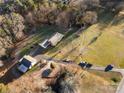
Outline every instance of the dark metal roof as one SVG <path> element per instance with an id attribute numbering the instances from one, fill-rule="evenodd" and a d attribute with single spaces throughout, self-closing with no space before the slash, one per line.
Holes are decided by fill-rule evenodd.
<path id="1" fill-rule="evenodd" d="M 45 70 L 44 70 L 42 74 L 42 78 L 45 78 L 49 76 L 49 74 L 53 71 L 51 69 L 47 69 Z"/>
<path id="2" fill-rule="evenodd" d="M 21 64 L 22 64 L 27 67 L 29 68 L 31 66 L 31 62 L 28 60 L 24 58 L 23 58 L 21 62 Z"/>

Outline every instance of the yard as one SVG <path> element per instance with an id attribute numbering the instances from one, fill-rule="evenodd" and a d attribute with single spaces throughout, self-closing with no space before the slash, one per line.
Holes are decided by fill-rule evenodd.
<path id="1" fill-rule="evenodd" d="M 46 39 L 47 39 L 54 35 L 54 33 L 59 32 L 65 35 L 64 40 L 64 42 L 68 42 L 66 43 L 70 42 L 70 40 L 68 41 L 65 39 L 69 37 L 67 36 L 71 36 L 77 29 L 78 28 L 74 28 L 69 32 L 68 33 L 65 29 L 61 29 L 55 26 L 43 25 L 45 26 L 41 26 L 36 29 L 37 32 L 35 32 L 37 33 L 33 35 L 31 39 L 30 39 L 28 44 L 24 45 L 26 46 L 21 49 L 19 54 L 21 55 L 19 56 L 24 56 L 24 55 L 29 53 L 31 50 L 32 52 L 31 47 L 32 46 L 45 40 Z M 58 50 L 55 48 L 57 47 L 53 48 L 54 50 Z"/>
<path id="2" fill-rule="evenodd" d="M 89 70 L 87 71 L 91 73 L 99 76 L 112 83 L 110 84 L 113 85 L 117 86 L 120 82 L 122 78 L 122 75 L 120 73 L 114 72 L 109 72 L 99 71 L 93 70 Z"/>
<path id="3" fill-rule="evenodd" d="M 88 54 L 84 55 L 83 59 L 96 64 L 101 65 L 113 64 L 118 67 L 124 67 L 124 55 L 123 57 L 124 53 L 124 40 L 123 42 L 124 37 L 122 33 L 120 32 L 123 31 L 123 25 L 119 26 L 117 26 L 117 29 L 115 26 L 111 27 L 105 29 L 103 33 L 98 39 L 96 42 L 89 46 L 89 50 L 90 49 L 87 53 Z"/>
<path id="4" fill-rule="evenodd" d="M 101 19 L 98 23 L 91 26 L 87 29 L 83 31 L 82 32 L 78 38 L 77 37 L 75 33 L 77 30 L 78 29 L 73 29 L 73 30 L 68 32 L 63 29 L 58 28 L 55 26 L 43 26 L 38 28 L 37 30 L 37 34 L 32 38 L 30 43 L 22 49 L 20 53 L 22 56 L 27 53 L 30 49 L 31 46 L 36 43 L 41 42 L 45 39 L 51 37 L 55 32 L 59 32 L 65 34 L 65 36 L 60 43 L 56 46 L 48 50 L 45 54 L 50 56 L 53 58 L 65 59 L 69 59 L 74 61 L 78 63 L 83 60 L 94 64 L 97 65 L 105 66 L 109 64 L 113 64 L 117 67 L 123 68 L 124 66 L 124 44 L 124 34 L 123 27 L 124 29 L 124 24 L 122 21 L 121 24 L 112 24 L 111 16 L 106 15 L 101 22 Z M 111 20 L 108 20 L 109 19 Z"/>
<path id="5" fill-rule="evenodd" d="M 84 31 L 82 33 L 79 38 L 74 38 L 75 36 L 75 34 L 73 34 L 70 36 L 69 36 L 60 43 L 53 49 L 47 52 L 46 54 L 56 58 L 65 59 L 69 59 L 73 60 L 78 63 L 79 62 L 82 60 L 84 60 L 94 64 L 97 65 L 105 66 L 109 64 L 113 64 L 117 67 L 119 67 L 123 68 L 124 66 L 124 46 L 124 33 L 123 35 L 124 22 L 123 24 L 113 25 L 108 25 L 105 27 L 99 23 L 90 27 Z"/>

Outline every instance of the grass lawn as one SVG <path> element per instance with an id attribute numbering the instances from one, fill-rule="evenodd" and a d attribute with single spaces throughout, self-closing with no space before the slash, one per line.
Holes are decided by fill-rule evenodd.
<path id="1" fill-rule="evenodd" d="M 38 33 L 33 37 L 31 41 L 27 46 L 23 48 L 20 54 L 23 55 L 27 53 L 30 49 L 30 46 L 37 42 L 41 42 L 45 39 L 50 37 L 56 32 L 60 32 L 64 34 L 65 34 L 65 38 L 56 46 L 53 48 L 49 49 L 45 54 L 50 56 L 54 58 L 65 59 L 70 59 L 78 63 L 83 60 L 94 64 L 97 65 L 105 66 L 109 64 L 113 64 L 117 67 L 119 67 L 123 68 L 124 66 L 124 39 L 124 32 L 123 27 L 124 29 L 124 24 L 122 21 L 121 24 L 111 25 L 113 20 L 109 17 L 107 15 L 107 17 L 105 16 L 107 19 L 108 21 L 108 17 L 110 21 L 104 23 L 105 20 L 104 19 L 102 23 L 100 19 L 100 22 L 98 23 L 93 25 L 81 33 L 80 37 L 77 38 L 74 32 L 77 30 L 75 29 L 67 33 L 62 29 L 58 28 L 54 26 L 46 26 L 40 27 L 37 29 Z"/>
<path id="2" fill-rule="evenodd" d="M 98 71 L 93 70 L 89 70 L 87 71 L 91 73 L 99 76 L 110 82 L 112 85 L 117 84 L 119 84 L 122 78 L 122 75 L 119 73 L 114 72 L 110 72 Z"/>
<path id="3" fill-rule="evenodd" d="M 114 26 L 108 27 L 105 29 L 104 30 L 103 34 L 98 38 L 96 42 L 90 45 L 89 48 L 88 52 L 83 56 L 83 59 L 90 62 L 100 65 L 114 64 L 115 66 L 120 67 L 124 67 L 124 51 L 123 53 L 124 49 L 124 37 L 121 32 L 123 29 L 123 25 L 119 26 L 116 26 L 118 27 Z"/>
<path id="4" fill-rule="evenodd" d="M 8 87 L 3 84 L 0 84 L 0 93 L 8 93 L 9 90 Z"/>
<path id="5" fill-rule="evenodd" d="M 90 27 L 84 31 L 82 33 L 80 37 L 78 38 L 74 38 L 74 34 L 73 34 L 64 40 L 56 46 L 57 47 L 47 52 L 46 54 L 56 58 L 65 59 L 69 59 L 73 60 L 78 63 L 79 62 L 82 60 L 84 60 L 97 65 L 105 66 L 109 64 L 113 64 L 117 67 L 119 67 L 123 68 L 124 66 L 124 35 L 123 33 L 124 23 L 123 23 L 116 25 L 105 25 L 107 26 L 103 28 L 103 25 L 101 25 L 101 22 Z M 57 52 L 60 51 L 62 52 Z"/>

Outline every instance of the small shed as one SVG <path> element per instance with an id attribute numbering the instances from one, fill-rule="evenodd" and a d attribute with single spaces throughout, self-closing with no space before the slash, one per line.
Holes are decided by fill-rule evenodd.
<path id="1" fill-rule="evenodd" d="M 49 40 L 49 41 L 53 47 L 54 46 L 59 42 L 62 40 L 61 39 L 65 36 L 63 34 L 56 32 L 58 33 L 55 33 Z"/>
<path id="2" fill-rule="evenodd" d="M 46 78 L 49 77 L 50 73 L 51 75 L 52 70 L 51 69 L 47 69 L 43 71 L 42 74 L 42 78 Z"/>

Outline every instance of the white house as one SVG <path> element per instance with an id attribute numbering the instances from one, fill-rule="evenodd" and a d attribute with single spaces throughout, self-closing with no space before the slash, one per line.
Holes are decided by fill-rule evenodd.
<path id="1" fill-rule="evenodd" d="M 21 59 L 19 61 L 20 63 L 18 67 L 17 68 L 20 72 L 25 73 L 26 72 L 34 66 L 38 61 L 34 58 L 28 55 L 26 55 Z"/>

